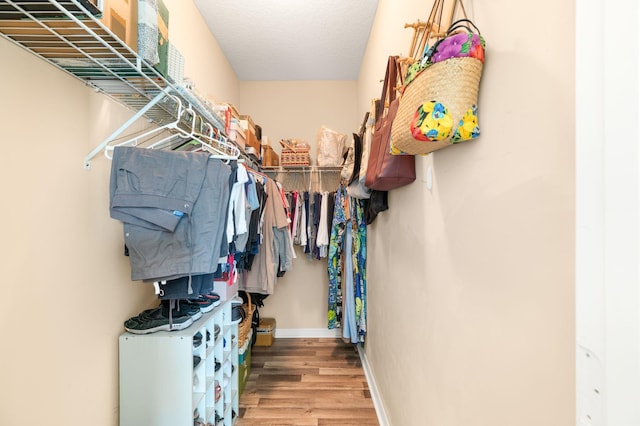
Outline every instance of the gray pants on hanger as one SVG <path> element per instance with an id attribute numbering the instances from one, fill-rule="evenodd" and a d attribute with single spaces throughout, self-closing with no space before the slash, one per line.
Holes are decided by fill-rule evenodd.
<path id="1" fill-rule="evenodd" d="M 203 152 L 179 152 L 147 149 L 132 147 L 115 147 L 113 155 L 110 182 L 110 216 L 123 222 L 153 229 L 174 231 L 183 216 L 191 214 L 193 207 L 202 187 L 209 155 Z"/>
<path id="2" fill-rule="evenodd" d="M 124 222 L 125 243 L 129 250 L 132 280 L 147 280 L 158 281 L 177 278 L 181 276 L 212 273 L 216 271 L 219 258 L 222 238 L 226 230 L 226 215 L 229 199 L 228 180 L 231 172 L 229 166 L 216 159 L 210 159 L 207 164 L 205 178 L 198 197 L 189 216 L 185 216 L 177 225 L 174 232 L 155 230 Z"/>

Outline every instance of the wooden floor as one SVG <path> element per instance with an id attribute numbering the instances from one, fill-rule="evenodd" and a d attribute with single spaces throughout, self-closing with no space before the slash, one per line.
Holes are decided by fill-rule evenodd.
<path id="1" fill-rule="evenodd" d="M 339 339 L 286 339 L 280 338 L 270 347 L 253 347 L 252 352 L 251 374 L 239 402 L 240 408 L 236 425 L 294 425 L 298 426 L 315 425 L 337 425 L 342 426 L 359 425 L 379 425 L 359 356 L 354 345 L 344 343 Z"/>

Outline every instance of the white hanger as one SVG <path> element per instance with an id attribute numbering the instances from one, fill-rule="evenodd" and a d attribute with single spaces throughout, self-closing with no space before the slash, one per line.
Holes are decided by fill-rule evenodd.
<path id="1" fill-rule="evenodd" d="M 202 149 L 205 150 L 211 154 L 210 158 L 215 158 L 225 160 L 237 160 L 240 156 L 240 150 L 236 145 L 221 139 L 214 136 L 214 128 L 211 124 L 204 122 L 200 116 L 196 113 L 190 104 L 185 108 L 179 98 L 169 95 L 175 100 L 178 105 L 178 110 L 176 116 L 176 120 L 157 128 L 154 128 L 139 135 L 135 136 L 115 145 L 105 147 L 105 156 L 112 160 L 114 148 L 118 146 L 136 146 L 167 130 L 175 132 L 168 136 L 148 146 L 147 149 L 157 149 L 178 144 L 172 140 L 179 138 L 178 142 L 186 143 L 188 140 L 192 140 L 200 144 Z M 188 131 L 178 126 L 185 116 L 191 116 L 191 129 Z M 208 129 L 206 134 L 196 132 L 196 124 L 199 119 Z"/>
<path id="2" fill-rule="evenodd" d="M 169 136 L 161 140 L 155 142 L 146 148 L 151 149 L 164 148 L 163 144 L 164 145 L 172 146 L 177 144 L 174 143 L 166 144 L 173 139 L 178 138 L 183 140 L 179 142 L 185 142 L 189 139 L 195 139 L 194 128 L 197 115 L 190 104 L 187 108 L 183 108 L 173 129 L 177 131 L 177 133 L 169 135 Z M 191 130 L 190 133 L 176 125 L 181 120 L 181 116 L 189 114 L 192 118 L 192 123 Z"/>
<path id="3" fill-rule="evenodd" d="M 204 126 L 208 127 L 207 134 L 195 133 L 195 135 L 201 140 L 198 140 L 204 149 L 211 153 L 210 158 L 215 158 L 229 161 L 230 160 L 237 160 L 240 155 L 240 151 L 237 146 L 214 136 L 214 128 L 211 124 L 204 122 Z M 204 139 L 211 143 L 204 142 L 200 139 Z"/>
<path id="4" fill-rule="evenodd" d="M 167 95 L 174 99 L 174 101 L 178 104 L 178 108 L 175 121 L 171 122 L 159 127 L 151 129 L 139 135 L 135 136 L 115 145 L 109 145 L 105 147 L 104 155 L 109 159 L 112 159 L 114 148 L 118 146 L 138 146 L 138 144 L 166 130 L 177 130 L 179 134 L 186 134 L 186 132 L 178 126 L 181 120 L 185 110 L 180 99 L 172 95 Z M 166 138 L 161 141 L 154 143 L 152 146 L 168 140 L 168 138 Z M 174 137 L 175 135 L 170 136 Z"/>

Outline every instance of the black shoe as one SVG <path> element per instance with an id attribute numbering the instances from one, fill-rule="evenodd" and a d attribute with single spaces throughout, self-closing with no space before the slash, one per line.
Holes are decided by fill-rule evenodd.
<path id="1" fill-rule="evenodd" d="M 192 320 L 195 321 L 202 317 L 202 313 L 198 305 L 197 305 L 185 300 L 181 300 L 177 301 L 173 301 L 174 305 L 172 312 L 173 315 L 179 314 L 183 315 L 184 314 L 191 316 Z M 164 300 L 162 303 L 163 314 L 168 317 L 169 311 L 172 301 Z"/>
<path id="2" fill-rule="evenodd" d="M 232 308 L 232 318 L 231 323 L 236 324 L 237 324 L 243 321 L 246 317 L 246 313 L 245 309 L 243 305 L 237 305 Z"/>
<path id="3" fill-rule="evenodd" d="M 191 316 L 177 312 L 174 312 L 170 321 L 168 316 L 163 315 L 162 308 L 159 307 L 155 309 L 145 311 L 139 315 L 131 318 L 124 322 L 124 326 L 127 331 L 134 334 L 147 334 L 159 331 L 172 331 L 185 329 L 193 323 Z"/>
<path id="4" fill-rule="evenodd" d="M 193 345 L 194 349 L 199 347 L 201 345 L 202 341 L 202 334 L 199 332 L 198 332 L 194 335 L 193 340 Z"/>

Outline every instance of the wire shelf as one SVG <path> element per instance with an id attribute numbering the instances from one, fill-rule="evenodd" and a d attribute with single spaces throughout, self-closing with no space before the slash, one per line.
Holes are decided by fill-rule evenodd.
<path id="1" fill-rule="evenodd" d="M 0 36 L 27 50 L 56 67 L 82 81 L 88 86 L 139 113 L 159 126 L 175 121 L 179 105 L 188 105 L 207 123 L 224 135 L 224 122 L 219 118 L 199 99 L 181 85 L 177 85 L 165 78 L 159 71 L 142 59 L 100 21 L 101 11 L 89 0 L 62 0 L 26 1 L 0 0 Z M 85 167 L 89 168 L 89 161 L 104 144 L 86 157 Z M 189 128 L 191 123 L 186 119 L 180 122 L 180 127 Z"/>

